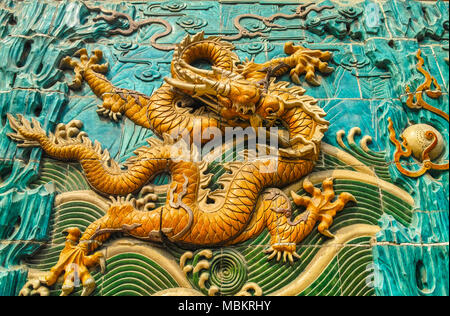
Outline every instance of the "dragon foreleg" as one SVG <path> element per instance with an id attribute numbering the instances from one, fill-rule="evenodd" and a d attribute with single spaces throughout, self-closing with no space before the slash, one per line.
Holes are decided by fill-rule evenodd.
<path id="1" fill-rule="evenodd" d="M 305 74 L 306 81 L 312 85 L 318 86 L 320 83 L 315 74 L 316 69 L 323 73 L 331 73 L 334 69 L 328 65 L 327 61 L 331 58 L 331 53 L 318 50 L 307 49 L 301 46 L 294 46 L 292 42 L 285 43 L 284 49 L 286 54 L 291 55 L 287 57 L 277 58 L 261 64 L 257 64 L 249 61 L 244 67 L 243 74 L 244 72 L 246 79 L 259 81 L 265 85 L 269 85 L 271 77 L 279 77 L 289 71 L 292 79 L 296 84 L 301 84 L 299 77 L 300 75 Z"/>
<path id="2" fill-rule="evenodd" d="M 104 75 L 108 69 L 108 64 L 97 64 L 102 59 L 103 55 L 102 50 L 94 50 L 91 57 L 88 56 L 88 51 L 84 48 L 76 52 L 74 56 L 79 57 L 79 62 L 69 56 L 62 59 L 60 65 L 62 69 L 73 69 L 75 73 L 75 77 L 69 87 L 73 89 L 80 89 L 84 78 L 95 95 L 103 100 L 103 104 L 98 106 L 97 112 L 101 115 L 110 117 L 112 120 L 117 121 L 125 114 L 137 124 L 149 128 L 148 122 L 142 119 L 142 115 L 133 120 L 133 115 L 141 110 L 149 103 L 149 97 L 139 92 L 115 87 Z"/>
<path id="3" fill-rule="evenodd" d="M 207 129 L 213 127 L 220 127 L 220 123 L 214 115 L 204 114 L 197 111 L 191 112 L 189 108 L 179 107 L 187 102 L 186 96 L 174 90 L 172 86 L 164 84 L 159 88 L 150 96 L 144 94 L 136 91 L 116 87 L 102 74 L 107 72 L 108 64 L 106 63 L 101 65 L 97 64 L 102 58 L 103 53 L 99 50 L 94 50 L 92 57 L 89 58 L 88 53 L 86 49 L 81 49 L 74 55 L 80 58 L 79 62 L 70 57 L 65 57 L 61 62 L 62 68 L 68 68 L 73 69 L 75 73 L 75 77 L 70 87 L 74 89 L 80 88 L 84 78 L 95 95 L 103 100 L 103 104 L 98 106 L 97 114 L 109 117 L 116 122 L 124 115 L 136 124 L 152 130 L 161 136 L 166 133 L 176 137 L 178 135 L 184 133 L 193 134 L 194 126 L 199 125 L 201 134 Z"/>

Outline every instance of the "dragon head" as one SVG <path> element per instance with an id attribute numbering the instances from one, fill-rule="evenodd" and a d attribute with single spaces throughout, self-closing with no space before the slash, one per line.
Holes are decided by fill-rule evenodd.
<path id="1" fill-rule="evenodd" d="M 247 121 L 255 114 L 262 95 L 262 90 L 260 85 L 246 79 L 240 74 L 215 67 L 210 70 L 199 69 L 182 62 L 183 68 L 177 70 L 177 77 L 173 78 L 165 78 L 165 81 L 174 87 L 204 102 L 215 112 L 227 118 L 238 117 L 243 120 Z"/>
<path id="2" fill-rule="evenodd" d="M 221 117 L 228 120 L 237 120 L 244 124 L 248 124 L 255 128 L 263 126 L 267 127 L 272 126 L 275 121 L 283 116 L 291 107 L 285 102 L 293 96 L 302 96 L 306 91 L 301 87 L 294 87 L 288 88 L 289 83 L 285 82 L 276 83 L 271 80 L 266 87 L 261 81 L 249 80 L 240 72 L 236 71 L 231 71 L 213 66 L 208 70 L 197 68 L 182 60 L 176 64 L 173 78 L 164 78 L 167 83 L 189 95 L 204 102 L 212 110 Z"/>
<path id="3" fill-rule="evenodd" d="M 278 83 L 271 82 L 271 83 L 266 92 L 262 94 L 262 96 L 258 104 L 256 111 L 256 115 L 267 121 L 267 125 L 271 125 L 275 120 L 281 118 L 289 110 L 293 107 L 292 102 L 293 97 L 295 99 L 301 98 L 305 94 L 305 89 L 299 86 L 293 87 L 288 87 L 290 83 L 284 82 L 276 82 Z"/>
<path id="4" fill-rule="evenodd" d="M 300 87 L 286 89 L 287 83 L 277 84 L 271 84 L 268 90 L 264 89 L 262 84 L 246 79 L 240 74 L 213 67 L 213 70 L 202 70 L 186 64 L 185 67 L 188 71 L 184 70 L 178 73 L 182 75 L 182 78 L 165 78 L 165 81 L 174 87 L 204 102 L 215 112 L 226 119 L 234 119 L 238 118 L 242 121 L 247 122 L 253 127 L 270 126 L 278 119 L 282 117 L 289 108 L 285 101 L 293 95 L 302 95 L 306 91 Z"/>

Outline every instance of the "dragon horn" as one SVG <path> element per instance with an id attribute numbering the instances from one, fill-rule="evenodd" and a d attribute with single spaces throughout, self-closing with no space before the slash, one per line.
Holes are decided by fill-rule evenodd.
<path id="1" fill-rule="evenodd" d="M 218 67 L 213 66 L 211 67 L 213 71 L 212 72 L 217 75 L 217 74 L 223 76 L 233 79 L 246 79 L 240 74 L 231 72 L 231 71 Z"/>
<path id="2" fill-rule="evenodd" d="M 207 78 L 199 77 L 197 79 L 207 86 L 212 90 L 216 92 L 216 94 L 219 94 L 225 97 L 229 95 L 231 91 L 231 87 L 230 83 L 226 83 L 221 81 Z"/>
<path id="3" fill-rule="evenodd" d="M 202 76 L 195 75 L 192 79 L 201 83 L 197 84 L 189 83 L 171 78 L 165 78 L 165 81 L 175 87 L 185 90 L 195 92 L 199 94 L 203 94 L 207 93 L 216 95 L 218 94 L 227 97 L 231 90 L 231 84 L 227 83 L 217 80 L 206 78 Z"/>
<path id="4" fill-rule="evenodd" d="M 205 76 L 213 76 L 214 74 L 214 72 L 210 70 L 203 69 L 197 68 L 189 64 L 183 60 L 180 61 L 180 66 L 190 70 L 191 71 L 197 74 Z"/>
<path id="5" fill-rule="evenodd" d="M 189 91 L 195 94 L 204 94 L 208 92 L 212 93 L 211 92 L 211 89 L 205 84 L 193 84 L 178 80 L 173 78 L 165 77 L 164 79 L 167 83 L 176 88 L 183 90 Z"/>

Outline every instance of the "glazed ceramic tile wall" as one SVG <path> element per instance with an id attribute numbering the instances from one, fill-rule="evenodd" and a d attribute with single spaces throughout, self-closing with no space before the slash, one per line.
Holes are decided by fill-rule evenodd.
<path id="1" fill-rule="evenodd" d="M 0 5 L 0 295 L 59 295 L 62 291 L 76 295 L 151 295 L 164 293 L 184 295 L 449 295 L 449 175 L 448 171 L 449 9 L 447 1 L 378 0 L 272 1 L 77 1 L 3 0 Z M 124 181 L 123 189 L 114 191 L 96 170 L 103 168 L 108 175 L 122 174 L 141 161 L 156 164 L 168 157 L 148 155 L 149 151 L 172 146 L 167 136 L 161 144 L 161 125 L 182 124 L 183 117 L 203 117 L 215 106 L 224 106 L 210 81 L 196 77 L 225 78 L 234 90 L 241 81 L 264 92 L 256 105 L 256 112 L 274 91 L 275 82 L 288 81 L 290 94 L 301 101 L 297 107 L 309 115 L 321 138 L 319 107 L 330 124 L 320 143 L 304 138 L 279 163 L 298 161 L 291 153 L 304 150 L 309 143 L 317 151 L 300 156 L 305 162 L 316 162 L 313 170 L 282 169 L 287 174 L 273 175 L 290 181 L 273 180 L 265 192 L 254 183 L 268 176 L 254 174 L 246 179 L 243 161 L 231 164 L 239 151 L 229 146 L 216 160 L 171 168 L 171 173 L 155 169 L 150 176 L 140 169 L 139 183 Z M 207 39 L 231 57 L 230 42 L 240 63 L 253 60 L 253 65 L 271 65 L 258 73 L 279 75 L 281 68 L 303 65 L 316 72 L 312 79 L 300 71 L 297 79 L 287 71 L 274 82 L 267 80 L 249 84 L 249 75 L 239 67 L 229 68 L 230 73 L 193 72 L 182 63 L 180 71 L 191 71 L 190 80 L 170 67 L 177 47 L 188 36 L 184 46 Z M 294 64 L 274 70 L 271 61 L 288 56 L 284 49 L 286 41 L 309 49 L 294 53 Z M 82 262 L 69 261 L 57 265 L 61 252 L 75 256 L 74 250 L 84 247 L 75 228 L 86 235 Z M 160 105 L 148 99 L 159 92 L 165 78 L 178 78 L 166 93 L 169 101 Z M 189 109 L 177 107 L 169 124 L 153 115 L 178 100 Z M 309 198 L 319 202 L 318 189 L 325 194 L 335 191 L 337 198 L 312 210 Z M 223 212 L 213 221 L 199 223 L 201 208 L 209 206 L 208 214 Z M 286 229 L 302 225 L 302 240 L 284 236 Z M 78 82 L 73 81 L 75 63 L 93 55 L 90 66 L 76 67 Z M 132 221 L 121 213 L 126 205 L 139 210 Z M 221 109 L 215 117 L 224 127 L 229 120 Z M 331 201 L 342 201 L 341 205 L 338 214 L 331 214 Z M 241 126 L 253 125 L 254 119 L 241 114 Z M 159 226 L 150 227 L 151 216 L 163 216 Z M 236 101 L 246 90 L 221 96 Z M 88 249 L 99 245 L 105 262 Z M 64 154 L 58 146 L 84 146 Z M 191 180 L 202 182 L 190 198 Z M 328 63 L 335 70 L 326 74 L 326 52 L 332 53 Z M 111 86 L 96 77 L 98 72 L 103 72 Z M 223 199 L 225 204 L 211 208 L 214 199 Z M 86 238 L 94 223 L 103 223 Z M 295 245 L 278 247 L 280 239 Z M 54 280 L 45 277 L 54 266 Z M 311 216 L 315 211 L 321 224 L 317 225 Z M 112 215 L 110 227 L 101 220 Z M 281 121 L 288 114 L 277 108 Z M 308 184 L 317 188 L 312 198 Z M 328 230 L 319 225 L 331 220 Z M 67 243 L 66 236 L 73 238 L 74 246 Z M 107 102 L 123 104 L 117 109 Z M 221 189 L 226 192 L 226 197 L 218 197 Z M 207 68 L 206 64 L 196 63 L 195 67 Z M 249 101 L 231 103 L 248 106 Z M 232 185 L 243 176 L 238 188 Z M 210 61 L 217 51 L 211 48 Z M 304 97 L 296 87 L 304 87 Z M 118 98 L 108 102 L 108 94 Z M 132 107 L 146 109 L 135 113 Z M 103 167 L 91 165 L 100 160 Z M 322 182 L 332 176 L 333 183 Z M 314 225 L 308 234 L 306 225 Z M 279 107 L 283 100 L 274 98 Z"/>

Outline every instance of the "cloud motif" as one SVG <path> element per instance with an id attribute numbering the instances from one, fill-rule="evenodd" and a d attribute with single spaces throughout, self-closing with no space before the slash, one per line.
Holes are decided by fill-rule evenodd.
<path id="1" fill-rule="evenodd" d="M 200 29 L 204 27 L 208 24 L 207 21 L 206 21 L 201 18 L 193 16 L 189 16 L 187 15 L 182 17 L 177 20 L 177 24 L 184 28 L 185 29 L 196 29 L 194 30 Z"/>

